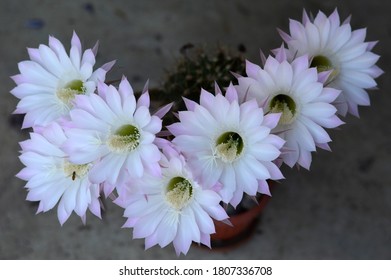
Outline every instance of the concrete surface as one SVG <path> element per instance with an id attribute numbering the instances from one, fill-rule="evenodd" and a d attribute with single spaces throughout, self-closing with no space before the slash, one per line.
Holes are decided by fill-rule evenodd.
<path id="1" fill-rule="evenodd" d="M 109 201 L 103 222 L 89 214 L 85 227 L 75 215 L 61 227 L 57 220 L 55 211 L 35 216 L 36 205 L 25 201 L 24 182 L 13 176 L 23 167 L 17 158 L 19 149 L 18 142 L 29 137 L 26 132 L 13 125 L 10 116 L 18 101 L 8 92 L 15 86 L 8 77 L 17 73 L 17 63 L 27 58 L 26 46 L 36 47 L 41 43 L 47 43 L 48 35 L 53 34 L 68 46 L 73 30 L 77 31 L 85 46 L 89 47 L 100 39 L 99 65 L 114 58 L 118 61 L 116 69 L 108 77 L 117 78 L 123 74 L 128 76 L 134 87 L 140 89 L 149 77 L 152 87 L 160 84 L 165 68 L 171 68 L 179 54 L 178 49 L 186 43 L 213 45 L 219 43 L 235 48 L 241 43 L 247 47 L 246 57 L 257 63 L 259 47 L 266 50 L 280 46 L 281 41 L 276 31 L 276 27 L 288 30 L 288 18 L 301 19 L 303 7 L 315 13 L 320 9 L 329 14 L 337 6 L 343 18 L 351 14 L 353 28 L 368 27 L 367 40 L 380 40 L 374 51 L 382 56 L 379 65 L 386 73 L 378 79 L 379 90 L 371 92 L 372 107 L 360 109 L 361 119 L 348 117 L 344 126 L 339 130 L 331 131 L 333 153 L 321 151 L 314 155 L 311 171 L 283 169 L 286 179 L 275 190 L 252 239 L 236 249 L 225 252 L 217 252 L 193 247 L 187 255 L 179 259 L 391 259 L 391 181 L 390 162 L 391 110 L 390 59 L 391 39 L 390 1 L 363 0 L 299 1 L 284 0 L 264 1 L 231 0 L 227 1 L 98 1 L 0 0 L 0 89 L 1 93 L 0 126 L 0 259 L 177 259 L 172 246 L 162 249 L 155 247 L 144 252 L 142 240 L 132 240 L 130 229 L 119 229 L 124 222 L 121 210 Z"/>

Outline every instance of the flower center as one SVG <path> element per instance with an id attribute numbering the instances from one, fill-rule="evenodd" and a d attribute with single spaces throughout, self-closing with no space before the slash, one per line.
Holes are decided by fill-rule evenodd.
<path id="1" fill-rule="evenodd" d="M 165 195 L 166 199 L 171 205 L 171 206 L 177 210 L 181 210 L 183 207 L 187 205 L 192 196 L 193 188 L 190 182 L 186 179 L 182 177 L 175 177 L 170 180 L 170 181 L 167 187 L 167 190 Z"/>
<path id="2" fill-rule="evenodd" d="M 318 73 L 326 71 L 331 71 L 331 73 L 328 79 L 328 82 L 330 82 L 339 74 L 339 70 L 333 65 L 330 59 L 325 56 L 321 55 L 318 55 L 313 57 L 311 62 L 310 67 L 314 67 L 317 68 Z"/>
<path id="3" fill-rule="evenodd" d="M 68 106 L 71 106 L 71 101 L 74 99 L 75 95 L 82 94 L 84 94 L 86 89 L 85 88 L 83 82 L 80 80 L 72 80 L 72 81 L 66 84 L 63 88 L 59 88 L 56 93 L 58 98 L 65 104 Z"/>
<path id="4" fill-rule="evenodd" d="M 280 125 L 286 125 L 290 124 L 294 121 L 296 114 L 296 104 L 294 100 L 289 96 L 284 94 L 278 94 L 272 98 L 269 104 L 269 111 L 272 113 L 282 113 L 279 122 Z"/>
<path id="5" fill-rule="evenodd" d="M 137 148 L 140 142 L 140 133 L 138 128 L 132 125 L 123 125 L 109 138 L 107 144 L 108 146 L 112 151 L 120 153 L 127 152 L 131 151 Z"/>
<path id="6" fill-rule="evenodd" d="M 67 161 L 65 161 L 63 167 L 64 173 L 68 176 L 66 177 L 71 177 L 73 181 L 77 178 L 80 179 L 84 178 L 87 174 L 89 170 L 89 165 L 87 164 L 77 165 L 79 164 L 73 164 Z"/>
<path id="7" fill-rule="evenodd" d="M 216 141 L 216 149 L 217 155 L 223 162 L 227 163 L 231 163 L 239 157 L 242 152 L 244 147 L 244 143 L 242 138 L 238 133 L 234 132 L 226 132 L 219 136 Z"/>

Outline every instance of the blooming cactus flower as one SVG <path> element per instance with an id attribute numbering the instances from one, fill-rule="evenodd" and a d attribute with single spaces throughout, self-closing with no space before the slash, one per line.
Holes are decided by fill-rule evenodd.
<path id="1" fill-rule="evenodd" d="M 146 169 L 150 169 L 158 173 L 160 169 L 158 162 L 160 158 L 160 152 L 154 142 L 156 133 L 161 130 L 162 120 L 156 116 L 151 116 L 149 110 L 150 101 L 148 91 L 144 92 L 136 102 L 133 90 L 127 79 L 123 78 L 117 90 L 114 86 L 98 83 L 98 94 L 76 96 L 74 102 L 75 106 L 70 112 L 70 122 L 65 124 L 68 138 L 63 147 L 69 156 L 70 161 L 76 164 L 86 164 L 90 162 L 94 162 L 89 175 L 90 180 L 95 183 L 105 183 L 104 190 L 107 196 L 114 187 L 120 188 L 128 177 L 141 177 Z"/>
<path id="2" fill-rule="evenodd" d="M 259 66 L 247 61 L 246 70 L 248 77 L 239 77 L 237 89 L 243 99 L 247 100 L 256 99 L 266 112 L 282 113 L 278 126 L 271 131 L 276 133 L 286 141 L 284 148 L 287 152 L 281 154 L 282 161 L 291 167 L 296 163 L 308 169 L 311 163 L 311 152 L 316 151 L 316 146 L 328 149 L 328 144 L 331 140 L 324 128 L 335 128 L 343 123 L 335 114 L 337 110 L 331 103 L 336 99 L 340 92 L 336 89 L 324 87 L 318 80 L 318 74 L 316 68 L 309 68 L 308 56 L 297 57 L 291 64 L 285 59 L 285 52 L 282 48 L 276 56 L 279 60 L 271 56 L 268 57 L 263 69 Z"/>
<path id="3" fill-rule="evenodd" d="M 24 119 L 23 128 L 46 125 L 62 116 L 67 115 L 72 106 L 72 102 L 75 96 L 82 94 L 88 95 L 94 92 L 98 81 L 104 81 L 106 72 L 110 70 L 114 62 L 107 63 L 93 72 L 97 47 L 83 51 L 80 40 L 74 31 L 71 43 L 70 55 L 67 54 L 63 45 L 59 40 L 51 36 L 49 38 L 49 46 L 41 44 L 37 49 L 33 48 L 28 49 L 30 60 L 20 62 L 18 65 L 20 73 L 12 77 L 17 86 L 10 92 L 20 100 L 14 113 L 22 114 L 26 114 Z"/>
<path id="4" fill-rule="evenodd" d="M 349 18 L 341 24 L 338 12 L 336 10 L 328 17 L 320 11 L 314 19 L 311 21 L 306 12 L 303 13 L 303 22 L 301 23 L 295 20 L 290 20 L 289 28 L 291 34 L 287 34 L 281 31 L 281 35 L 288 47 L 291 56 L 301 56 L 307 53 L 312 67 L 317 67 L 319 72 L 326 71 L 330 72 L 329 86 L 342 90 L 342 92 L 335 103 L 338 109 L 338 113 L 344 115 L 348 112 L 358 117 L 358 105 L 369 106 L 370 102 L 366 89 L 370 89 L 376 86 L 375 78 L 379 77 L 383 72 L 380 68 L 375 65 L 380 57 L 371 51 L 377 42 L 365 42 L 366 32 L 365 28 L 352 31 Z"/>
<path id="5" fill-rule="evenodd" d="M 87 209 L 100 218 L 99 185 L 91 182 L 88 177 L 91 167 L 91 163 L 81 164 L 76 164 L 69 162 L 67 156 L 60 148 L 62 144 L 67 140 L 63 130 L 57 123 L 54 122 L 44 128 L 37 128 L 36 131 L 30 134 L 31 139 L 21 142 L 22 152 L 20 159 L 25 166 L 16 176 L 28 182 L 25 186 L 28 190 L 27 200 L 34 201 L 39 201 L 39 207 L 37 212 L 45 212 L 51 209 L 58 203 L 57 212 L 61 225 L 65 222 L 74 211 L 85 221 L 86 213 Z"/>
<path id="6" fill-rule="evenodd" d="M 124 226 L 133 228 L 133 238 L 145 238 L 145 245 L 147 249 L 157 244 L 163 248 L 172 242 L 177 255 L 187 253 L 193 241 L 210 247 L 210 235 L 216 232 L 212 218 L 220 221 L 229 218 L 220 204 L 221 198 L 216 192 L 203 188 L 194 178 L 183 157 L 175 151 L 168 155 L 163 155 L 161 160 L 162 172 L 161 176 L 153 176 L 146 173 L 142 178 L 132 181 L 125 198 L 119 197 L 116 202 L 125 208 L 124 216 L 128 218 Z"/>
<path id="7" fill-rule="evenodd" d="M 190 166 L 197 176 L 208 185 L 212 185 L 219 181 L 223 187 L 218 191 L 224 202 L 237 206 L 241 200 L 244 192 L 250 195 L 255 195 L 258 191 L 263 193 L 270 194 L 266 180 L 283 178 L 281 172 L 273 162 L 280 154 L 280 149 L 285 141 L 269 132 L 277 125 L 280 114 L 271 114 L 264 116 L 263 112 L 254 99 L 239 105 L 237 93 L 233 85 L 229 85 L 225 97 L 220 93 L 214 95 L 202 89 L 199 105 L 198 103 L 186 101 L 188 110 L 179 112 L 179 122 L 167 127 L 175 137 L 173 141 L 186 157 Z"/>

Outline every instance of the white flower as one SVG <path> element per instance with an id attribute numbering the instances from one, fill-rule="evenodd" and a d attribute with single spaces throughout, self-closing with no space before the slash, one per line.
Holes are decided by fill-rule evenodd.
<path id="1" fill-rule="evenodd" d="M 151 116 L 149 110 L 150 101 L 148 92 L 143 93 L 137 102 L 129 82 L 125 78 L 121 81 L 118 91 L 114 86 L 98 83 L 98 94 L 76 96 L 74 101 L 75 107 L 70 112 L 70 121 L 67 125 L 66 133 L 69 138 L 62 147 L 68 153 L 70 161 L 77 164 L 85 164 L 89 162 L 94 162 L 90 172 L 90 180 L 95 183 L 106 183 L 105 192 L 107 196 L 114 185 L 119 189 L 129 177 L 141 177 L 147 168 L 158 174 L 160 169 L 158 162 L 160 158 L 160 152 L 154 143 L 155 135 L 161 130 L 162 120 L 156 116 Z"/>
<path id="2" fill-rule="evenodd" d="M 200 104 L 193 102 L 187 101 L 188 111 L 179 112 L 180 122 L 167 127 L 175 137 L 173 141 L 186 157 L 190 166 L 196 175 L 207 185 L 212 185 L 219 181 L 223 186 L 219 192 L 224 202 L 230 203 L 235 207 L 241 200 L 244 192 L 250 195 L 255 195 L 258 191 L 263 193 L 270 194 L 266 180 L 283 178 L 281 172 L 273 162 L 280 154 L 280 149 L 284 142 L 281 138 L 270 134 L 271 129 L 275 127 L 279 119 L 280 114 L 263 115 L 263 111 L 254 100 L 249 101 L 239 105 L 238 98 L 235 88 L 231 84 L 224 97 L 220 92 L 215 96 L 205 90 L 201 91 Z"/>
<path id="3" fill-rule="evenodd" d="M 157 244 L 161 247 L 165 247 L 172 242 L 178 256 L 181 253 L 186 254 L 193 242 L 201 243 L 210 247 L 210 235 L 216 232 L 212 218 L 220 221 L 229 218 L 220 204 L 221 199 L 218 194 L 211 190 L 203 189 L 201 185 L 194 179 L 190 170 L 187 166 L 183 157 L 178 154 L 175 156 L 163 156 L 161 161 L 162 169 L 162 175 L 158 177 L 146 174 L 140 179 L 132 181 L 125 198 L 120 196 L 116 202 L 125 208 L 124 216 L 128 218 L 124 226 L 133 228 L 133 238 L 145 238 L 145 247 L 147 249 Z"/>
<path id="4" fill-rule="evenodd" d="M 91 183 L 88 178 L 88 174 L 92 163 L 81 164 L 81 165 L 70 163 L 66 155 L 59 147 L 67 140 L 62 128 L 55 122 L 44 128 L 37 128 L 36 132 L 30 134 L 31 139 L 21 142 L 22 152 L 20 159 L 25 166 L 16 176 L 28 182 L 25 187 L 30 191 L 27 196 L 27 200 L 32 201 L 39 201 L 39 207 L 37 213 L 41 212 L 45 212 L 51 209 L 59 202 L 57 210 L 58 218 L 62 225 L 69 217 L 74 210 L 82 219 L 84 223 L 87 209 L 100 218 L 99 185 Z"/>
<path id="5" fill-rule="evenodd" d="M 311 67 L 317 67 L 318 72 L 325 71 L 330 71 L 329 86 L 342 90 L 342 92 L 335 102 L 339 114 L 345 115 L 348 112 L 358 117 L 358 105 L 369 106 L 370 104 L 369 96 L 365 90 L 376 87 L 376 83 L 374 79 L 381 75 L 383 71 L 375 65 L 380 57 L 371 51 L 377 42 L 365 42 L 366 32 L 365 28 L 352 31 L 349 18 L 341 24 L 338 12 L 336 10 L 328 17 L 320 11 L 317 15 L 314 20 L 310 20 L 306 12 L 304 10 L 303 19 L 303 23 L 294 20 L 290 20 L 290 35 L 281 31 L 281 36 L 287 44 L 290 52 L 290 56 L 299 56 L 307 54 L 311 62 Z"/>
<path id="6" fill-rule="evenodd" d="M 104 81 L 106 72 L 110 70 L 114 62 L 107 63 L 93 72 L 93 67 L 95 63 L 95 57 L 97 50 L 97 46 L 92 49 L 87 49 L 82 53 L 81 43 L 76 33 L 73 33 L 71 44 L 70 55 L 67 54 L 63 45 L 59 40 L 51 36 L 49 38 L 49 46 L 41 44 L 37 49 L 31 48 L 28 49 L 30 60 L 20 62 L 18 65 L 20 73 L 12 77 L 17 85 L 11 92 L 14 96 L 20 99 L 15 113 L 22 114 L 26 114 L 23 124 L 23 128 L 46 125 L 62 116 L 67 115 L 72 106 L 72 101 L 76 95 L 84 94 L 88 95 L 94 92 L 97 85 L 97 81 Z"/>
<path id="7" fill-rule="evenodd" d="M 246 70 L 248 77 L 238 77 L 239 84 L 237 88 L 241 98 L 245 100 L 256 99 L 266 112 L 281 113 L 282 115 L 277 126 L 271 132 L 276 133 L 286 141 L 284 148 L 286 152 L 282 153 L 281 157 L 285 163 L 291 167 L 297 163 L 305 168 L 309 169 L 311 162 L 311 152 L 315 151 L 317 146 L 323 148 L 328 149 L 328 144 L 331 140 L 324 128 L 334 128 L 342 124 L 340 120 L 335 114 L 337 110 L 331 103 L 337 98 L 339 91 L 332 88 L 323 87 L 323 84 L 318 81 L 318 76 L 316 68 L 309 68 L 307 56 L 302 56 L 295 59 L 291 64 L 284 60 L 285 56 L 284 48 L 275 56 L 283 61 L 279 61 L 271 56 L 267 58 L 264 69 L 254 64 L 247 61 Z"/>

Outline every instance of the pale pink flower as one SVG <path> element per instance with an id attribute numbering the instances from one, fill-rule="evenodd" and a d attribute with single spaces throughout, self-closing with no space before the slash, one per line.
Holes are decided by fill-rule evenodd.
<path id="1" fill-rule="evenodd" d="M 227 219 L 227 214 L 220 205 L 221 197 L 215 192 L 205 188 L 194 178 L 183 157 L 177 153 L 174 149 L 170 149 L 169 155 L 163 155 L 161 160 L 162 172 L 161 176 L 153 176 L 146 173 L 142 178 L 133 180 L 124 193 L 125 198 L 120 196 L 116 202 L 125 208 L 124 216 L 128 218 L 124 226 L 133 228 L 133 238 L 145 238 L 145 248 L 147 249 L 157 244 L 162 248 L 172 243 L 177 254 L 187 254 L 192 242 L 201 243 L 210 247 L 210 235 L 216 232 L 212 218 L 219 221 Z"/>
<path id="2" fill-rule="evenodd" d="M 312 21 L 304 10 L 303 15 L 303 19 L 302 23 L 295 20 L 290 20 L 289 28 L 291 34 L 287 34 L 281 31 L 281 35 L 288 47 L 291 56 L 298 56 L 307 55 L 310 61 L 311 67 L 317 67 L 318 71 L 330 71 L 328 86 L 343 90 L 335 102 L 339 114 L 346 115 L 347 111 L 355 116 L 359 116 L 358 105 L 365 106 L 369 106 L 370 102 L 368 94 L 365 90 L 375 88 L 377 84 L 374 79 L 380 76 L 383 72 L 379 67 L 375 65 L 380 57 L 371 51 L 377 42 L 365 42 L 366 32 L 366 28 L 359 29 L 352 31 L 349 18 L 342 23 L 341 23 L 337 9 L 328 17 L 320 11 Z"/>
<path id="3" fill-rule="evenodd" d="M 239 77 L 237 89 L 243 101 L 255 98 L 260 106 L 264 108 L 265 112 L 282 113 L 281 117 L 277 126 L 271 131 L 277 134 L 285 140 L 284 151 L 281 155 L 282 160 L 291 167 L 297 163 L 309 170 L 312 158 L 311 153 L 315 151 L 317 146 L 329 150 L 328 144 L 331 140 L 328 134 L 324 128 L 335 128 L 343 123 L 336 115 L 337 109 L 331 104 L 341 92 L 336 89 L 325 87 L 318 80 L 318 74 L 316 68 L 309 68 L 308 57 L 304 55 L 295 59 L 290 64 L 286 59 L 285 49 L 280 49 L 275 58 L 271 56 L 268 57 L 263 69 L 257 65 L 247 61 L 246 67 L 247 77 Z"/>
<path id="4" fill-rule="evenodd" d="M 88 49 L 83 52 L 79 38 L 74 31 L 71 43 L 71 48 L 68 56 L 63 45 L 59 40 L 54 37 L 50 36 L 48 46 L 42 44 L 37 48 L 28 48 L 30 60 L 23 61 L 18 64 L 20 74 L 11 77 L 17 85 L 11 92 L 15 96 L 20 100 L 14 113 L 21 114 L 26 114 L 23 123 L 23 128 L 46 125 L 60 117 L 67 115 L 69 111 L 73 106 L 72 102 L 75 96 L 81 94 L 88 95 L 94 92 L 98 81 L 104 81 L 106 72 L 110 70 L 114 62 L 107 63 L 94 71 L 95 57 L 97 50 L 97 45 L 92 49 Z"/>
<path id="5" fill-rule="evenodd" d="M 75 106 L 70 112 L 70 122 L 66 123 L 66 133 L 69 138 L 62 147 L 68 153 L 70 161 L 77 164 L 85 164 L 89 162 L 94 162 L 89 175 L 90 180 L 95 183 L 106 183 L 104 194 L 108 195 L 114 187 L 120 188 L 130 177 L 141 177 L 146 169 L 159 174 L 160 168 L 158 162 L 160 158 L 160 152 L 154 143 L 156 133 L 161 130 L 162 122 L 158 116 L 151 116 L 149 109 L 150 102 L 148 91 L 144 92 L 136 102 L 133 90 L 125 77 L 121 82 L 118 91 L 114 86 L 98 83 L 98 94 L 76 96 L 74 102 Z"/>
<path id="6" fill-rule="evenodd" d="M 37 127 L 36 131 L 30 134 L 31 139 L 21 142 L 22 152 L 20 159 L 25 166 L 17 175 L 20 179 L 27 181 L 25 188 L 28 189 L 27 201 L 38 201 L 39 205 L 37 213 L 49 211 L 58 203 L 57 214 L 61 225 L 67 220 L 73 211 L 85 222 L 87 209 L 100 218 L 99 185 L 91 182 L 88 178 L 91 166 L 91 162 L 83 164 L 76 164 L 69 162 L 67 156 L 60 148 L 62 144 L 66 141 L 66 137 L 61 127 L 55 122 L 44 128 Z"/>
<path id="7" fill-rule="evenodd" d="M 219 191 L 224 202 L 237 206 L 245 193 L 254 196 L 258 192 L 270 194 L 266 180 L 283 178 L 279 168 L 272 162 L 280 156 L 280 149 L 284 142 L 280 137 L 270 134 L 271 130 L 277 125 L 280 114 L 271 114 L 264 116 L 263 110 L 259 107 L 256 101 L 252 100 L 239 104 L 237 93 L 234 87 L 230 84 L 224 97 L 220 92 L 214 95 L 202 89 L 200 104 L 186 100 L 188 111 L 179 112 L 179 122 L 167 127 L 176 138 L 172 141 L 186 157 L 195 175 L 208 185 L 213 185 L 219 182 L 223 185 Z"/>

